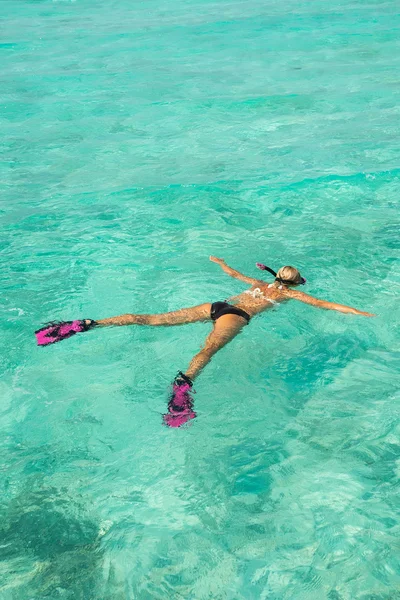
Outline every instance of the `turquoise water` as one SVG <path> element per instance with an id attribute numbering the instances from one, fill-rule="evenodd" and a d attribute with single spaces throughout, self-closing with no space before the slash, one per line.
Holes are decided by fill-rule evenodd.
<path id="1" fill-rule="evenodd" d="M 400 598 L 399 413 L 398 277 L 400 166 L 400 9 L 397 1 L 249 0 L 198 0 L 131 2 L 127 0 L 2 0 L 0 29 L 1 351 L 0 599 L 5 600 L 77 599 L 88 600 L 393 600 Z M 196 420 L 188 429 L 170 430 L 161 426 L 171 380 L 178 369 L 185 368 L 210 329 L 206 323 L 177 328 L 125 328 L 92 332 L 49 348 L 36 348 L 32 331 L 47 319 L 98 318 L 129 312 L 161 312 L 226 297 L 244 288 L 207 260 L 210 254 L 221 256 L 234 267 L 257 277 L 256 260 L 272 265 L 293 264 L 308 278 L 308 293 L 377 313 L 377 319 L 362 319 L 292 303 L 256 318 L 230 346 L 222 350 L 196 382 Z"/>

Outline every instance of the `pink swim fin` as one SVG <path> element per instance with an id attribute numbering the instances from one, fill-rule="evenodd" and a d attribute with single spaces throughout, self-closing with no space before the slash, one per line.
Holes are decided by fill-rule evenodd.
<path id="1" fill-rule="evenodd" d="M 182 373 L 180 371 L 173 384 L 173 391 L 168 406 L 168 413 L 163 415 L 163 420 L 166 425 L 173 428 L 178 428 L 196 417 L 196 413 L 192 410 L 193 404 L 193 400 L 189 393 L 192 388 L 192 383 L 190 379 Z"/>
<path id="2" fill-rule="evenodd" d="M 55 343 L 68 338 L 78 333 L 86 331 L 95 326 L 96 322 L 92 320 L 88 323 L 84 320 L 73 320 L 75 321 L 59 322 L 53 322 L 48 324 L 44 327 L 36 331 L 35 332 L 38 346 L 43 346 Z"/>

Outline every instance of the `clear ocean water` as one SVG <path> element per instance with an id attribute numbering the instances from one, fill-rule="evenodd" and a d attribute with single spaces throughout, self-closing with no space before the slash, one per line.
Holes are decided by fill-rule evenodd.
<path id="1" fill-rule="evenodd" d="M 400 598 L 399 320 L 400 70 L 400 10 L 397 0 L 262 0 L 194 0 L 133 2 L 126 0 L 2 0 L 0 6 L 1 375 L 0 600 L 395 600 Z M 296 265 L 308 279 L 308 293 L 377 313 L 377 319 L 358 318 L 292 303 L 256 318 L 231 345 L 220 352 L 196 383 L 196 421 L 187 429 L 170 430 L 160 425 L 171 381 L 198 349 L 211 327 L 207 323 L 175 328 L 124 328 L 91 332 L 48 348 L 36 348 L 32 330 L 49 319 L 100 318 L 127 312 L 162 312 L 226 297 L 245 289 L 207 260 L 210 253 L 222 257 L 234 267 L 256 277 L 255 261 Z"/>

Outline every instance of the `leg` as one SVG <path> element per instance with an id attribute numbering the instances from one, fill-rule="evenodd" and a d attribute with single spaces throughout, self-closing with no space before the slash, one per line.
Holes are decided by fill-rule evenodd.
<path id="1" fill-rule="evenodd" d="M 135 325 L 166 326 L 178 325 L 202 321 L 210 320 L 211 303 L 205 303 L 194 307 L 182 309 L 168 313 L 158 314 L 140 314 L 127 314 L 96 321 L 96 327 Z"/>
<path id="2" fill-rule="evenodd" d="M 213 355 L 220 349 L 231 341 L 241 330 L 247 323 L 245 319 L 241 316 L 228 314 L 222 316 L 215 322 L 214 329 L 208 337 L 205 344 L 204 348 L 193 358 L 185 375 L 193 380 L 199 373 L 210 361 Z"/>
<path id="3" fill-rule="evenodd" d="M 247 320 L 237 315 L 228 314 L 222 316 L 215 322 L 213 331 L 207 338 L 204 349 L 199 352 L 192 360 L 186 374 L 179 372 L 174 382 L 172 395 L 168 404 L 168 411 L 163 418 L 165 424 L 169 427 L 180 427 L 197 416 L 193 409 L 193 402 L 190 392 L 192 385 L 192 381 L 211 359 L 214 354 L 236 336 L 247 323 Z"/>

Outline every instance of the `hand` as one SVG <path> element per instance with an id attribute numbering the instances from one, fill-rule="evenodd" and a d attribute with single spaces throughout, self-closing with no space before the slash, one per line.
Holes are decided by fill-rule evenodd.
<path id="1" fill-rule="evenodd" d="M 214 256 L 211 256 L 209 257 L 210 261 L 211 261 L 217 264 L 221 265 L 225 264 L 225 260 L 220 258 L 218 258 Z"/>
<path id="2" fill-rule="evenodd" d="M 361 315 L 368 317 L 376 317 L 377 315 L 372 313 L 364 312 L 360 312 Z"/>

